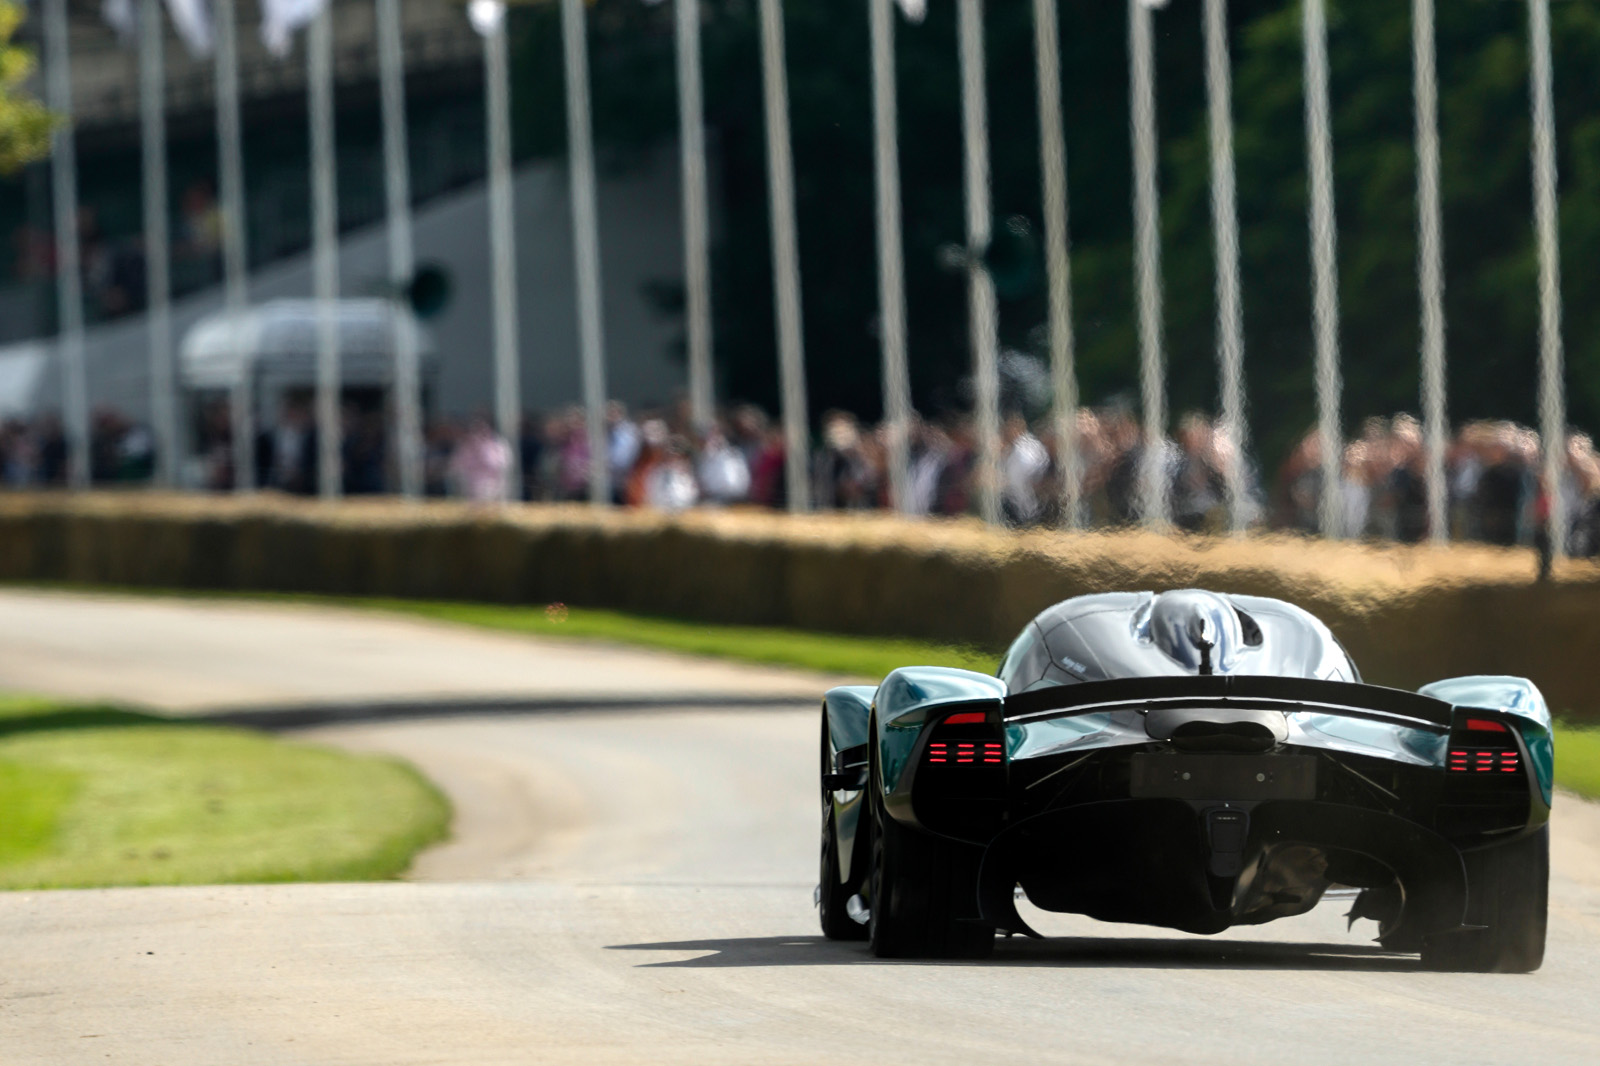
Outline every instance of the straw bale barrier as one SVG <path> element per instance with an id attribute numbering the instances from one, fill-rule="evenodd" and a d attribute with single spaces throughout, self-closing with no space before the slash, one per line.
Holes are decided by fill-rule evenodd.
<path id="1" fill-rule="evenodd" d="M 555 601 L 721 623 L 792 626 L 848 633 L 898 635 L 999 647 L 1036 611 L 1062 598 L 1090 591 L 1198 587 L 1286 598 L 1324 617 L 1373 682 L 1411 688 L 1435 678 L 1485 671 L 1533 677 L 1560 711 L 1600 718 L 1592 673 L 1600 663 L 1600 567 L 1566 563 L 1551 582 L 1536 584 L 1532 552 L 1514 549 L 1365 546 L 1280 536 L 1235 539 L 1167 538 L 1136 532 L 1077 534 L 996 532 L 970 521 L 905 522 L 882 516 L 790 516 L 761 512 L 699 512 L 677 516 L 559 506 L 475 508 L 460 504 L 353 501 L 332 505 L 268 496 L 232 498 L 104 493 L 0 497 L 0 580 L 215 590 L 253 590 L 539 604 Z"/>

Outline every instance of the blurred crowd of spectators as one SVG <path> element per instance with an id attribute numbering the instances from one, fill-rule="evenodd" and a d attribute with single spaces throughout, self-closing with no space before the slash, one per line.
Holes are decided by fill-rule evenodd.
<path id="1" fill-rule="evenodd" d="M 1540 437 L 1537 431 L 1506 421 L 1477 421 L 1462 426 L 1445 449 L 1448 537 L 1504 545 L 1532 543 L 1549 514 L 1550 496 L 1542 482 Z M 1413 416 L 1402 414 L 1390 419 L 1367 419 L 1360 437 L 1345 444 L 1340 460 L 1339 517 L 1344 535 L 1413 542 L 1429 535 L 1423 429 Z M 1600 556 L 1600 457 L 1589 434 L 1573 431 L 1566 437 L 1560 491 L 1570 523 L 1569 550 L 1580 556 Z M 1303 438 L 1280 467 L 1273 493 L 1276 527 L 1315 530 L 1322 479 L 1320 442 L 1314 432 Z"/>
<path id="2" fill-rule="evenodd" d="M 634 414 L 614 401 L 603 414 L 609 494 L 617 505 L 672 510 L 701 506 L 786 507 L 785 444 L 781 426 L 754 405 L 731 408 L 702 430 L 692 428 L 685 405 Z M 1219 532 L 1229 527 L 1229 481 L 1237 480 L 1247 525 L 1310 532 L 1319 529 L 1322 471 L 1320 440 L 1312 431 L 1294 446 L 1269 483 L 1211 419 L 1190 412 L 1156 458 L 1173 525 L 1190 532 Z M 435 421 L 426 428 L 424 465 L 427 494 L 478 500 L 580 501 L 589 499 L 590 442 L 584 410 L 576 407 L 524 420 L 518 441 L 505 441 L 485 417 Z M 1448 536 L 1505 545 L 1533 543 L 1551 503 L 1541 484 L 1538 433 L 1510 422 L 1472 422 L 1460 428 L 1445 450 Z M 1412 415 L 1368 419 L 1358 437 L 1344 444 L 1337 497 L 1341 536 L 1415 542 L 1429 535 L 1422 428 Z M 1107 528 L 1140 520 L 1145 449 L 1139 422 L 1129 407 L 1081 409 L 1075 419 L 1079 525 Z M 888 507 L 887 428 L 863 424 L 849 412 L 831 411 L 824 415 L 809 466 L 813 507 L 824 510 L 868 510 Z M 917 515 L 954 516 L 976 512 L 977 436 L 970 416 L 916 421 L 909 430 L 908 510 Z M 1034 424 L 1014 414 L 1003 423 L 998 487 L 1005 521 L 1015 527 L 1062 525 L 1066 476 L 1051 419 Z M 298 495 L 317 492 L 317 434 L 309 402 L 288 403 L 257 436 L 254 451 L 256 485 Z M 382 493 L 395 488 L 382 406 L 349 405 L 344 409 L 341 466 L 345 494 Z M 56 485 L 64 482 L 66 449 L 58 418 L 0 425 L 0 465 L 6 486 Z M 1573 432 L 1567 439 L 1561 491 L 1571 525 L 1568 548 L 1576 555 L 1600 556 L 1600 457 L 1588 435 Z M 148 479 L 154 464 L 151 433 L 113 411 L 99 410 L 92 419 L 92 475 L 98 484 Z M 192 486 L 223 491 L 234 484 L 228 406 L 219 402 L 201 411 L 187 480 Z"/>

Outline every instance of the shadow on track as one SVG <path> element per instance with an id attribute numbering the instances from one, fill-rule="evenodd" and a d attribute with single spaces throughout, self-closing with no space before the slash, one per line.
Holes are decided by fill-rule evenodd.
<path id="1" fill-rule="evenodd" d="M 980 961 L 884 960 L 870 956 L 864 944 L 829 941 L 819 936 L 733 938 L 613 945 L 608 950 L 639 951 L 706 952 L 694 959 L 641 963 L 641 968 L 727 968 L 820 965 L 944 965 L 1085 967 L 1148 969 L 1245 969 L 1312 971 L 1409 972 L 1421 969 L 1417 957 L 1392 953 L 1375 946 L 1269 942 L 1067 937 L 1038 941 L 1017 937 L 999 941 L 993 959 Z"/>

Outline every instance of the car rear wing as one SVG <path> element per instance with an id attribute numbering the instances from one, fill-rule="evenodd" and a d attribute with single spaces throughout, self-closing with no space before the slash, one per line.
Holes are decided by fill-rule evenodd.
<path id="1" fill-rule="evenodd" d="M 1208 675 L 1119 679 L 1049 687 L 1009 695 L 1005 698 L 1002 715 L 1007 722 L 1024 722 L 1112 711 L 1145 710 L 1161 707 L 1218 708 L 1320 713 L 1398 724 L 1442 734 L 1451 730 L 1453 704 L 1412 692 L 1356 683 L 1266 676 Z"/>

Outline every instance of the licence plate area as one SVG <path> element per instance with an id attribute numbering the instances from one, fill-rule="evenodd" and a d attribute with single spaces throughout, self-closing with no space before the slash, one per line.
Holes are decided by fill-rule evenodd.
<path id="1" fill-rule="evenodd" d="M 1312 800 L 1316 794 L 1316 760 L 1314 756 L 1294 755 L 1216 754 L 1160 754 L 1136 753 L 1131 758 L 1131 795 L 1135 798 L 1159 798 L 1248 801 L 1269 800 Z"/>

